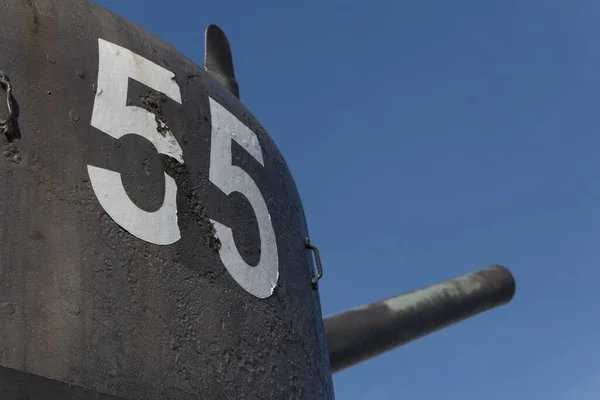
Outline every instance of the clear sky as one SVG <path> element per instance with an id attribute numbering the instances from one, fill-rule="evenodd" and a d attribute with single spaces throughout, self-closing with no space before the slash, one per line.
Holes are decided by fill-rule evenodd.
<path id="1" fill-rule="evenodd" d="M 418 399 L 555 400 L 596 400 L 600 398 L 600 289 L 600 5 L 596 0 L 412 1 L 295 1 L 103 0 L 99 3 L 155 33 L 201 65 L 203 61 L 203 31 L 208 23 L 219 23 L 231 41 L 242 100 L 268 129 L 287 161 L 301 193 L 313 241 L 321 250 L 326 271 L 320 288 L 324 314 L 330 314 L 466 273 L 492 263 L 506 264 L 515 274 L 518 291 L 512 303 L 424 338 L 333 376 L 338 400 Z"/>

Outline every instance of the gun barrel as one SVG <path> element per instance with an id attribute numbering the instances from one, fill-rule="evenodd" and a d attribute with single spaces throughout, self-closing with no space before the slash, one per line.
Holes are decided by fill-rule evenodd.
<path id="1" fill-rule="evenodd" d="M 332 372 L 336 372 L 465 319 L 488 310 L 507 303 L 513 298 L 516 288 L 514 277 L 506 267 L 493 265 L 472 273 L 411 292 L 330 316 L 324 319 L 326 342 L 328 347 Z"/>

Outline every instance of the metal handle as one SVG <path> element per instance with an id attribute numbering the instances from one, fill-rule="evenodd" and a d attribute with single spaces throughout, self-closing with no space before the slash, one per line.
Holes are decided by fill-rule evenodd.
<path id="1" fill-rule="evenodd" d="M 314 246 L 310 243 L 310 239 L 307 236 L 305 239 L 305 246 L 309 249 L 314 252 L 316 262 L 317 270 L 317 275 L 312 278 L 312 284 L 313 290 L 317 290 L 318 288 L 318 281 L 322 278 L 323 272 L 323 270 L 319 252 L 319 250 Z"/>
<path id="2" fill-rule="evenodd" d="M 13 116 L 12 97 L 12 86 L 9 78 L 4 72 L 0 70 L 0 85 L 6 92 L 6 101 L 8 113 L 6 120 L 0 119 L 0 132 L 4 135 L 6 139 L 10 139 L 9 137 L 11 132 Z"/>

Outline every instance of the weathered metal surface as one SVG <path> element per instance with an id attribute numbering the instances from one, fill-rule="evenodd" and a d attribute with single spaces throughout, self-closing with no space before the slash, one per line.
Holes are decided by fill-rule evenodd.
<path id="1" fill-rule="evenodd" d="M 0 399 L 36 400 L 125 400 L 123 398 L 104 394 L 93 390 L 86 389 L 66 383 L 49 379 L 8 368 L 0 367 Z M 185 399 L 186 396 L 177 398 Z"/>
<path id="2" fill-rule="evenodd" d="M 304 241 L 308 231 L 300 199 L 287 166 L 269 135 L 244 105 L 200 67 L 158 38 L 100 7 L 83 0 L 0 0 L 0 66 L 12 83 L 15 134 L 3 142 L 0 173 L 0 366 L 127 399 L 276 399 L 285 398 L 332 399 L 333 393 L 318 292 L 312 290 L 313 259 Z M 0 375 L 3 387 L 19 393 L 25 381 L 8 382 Z M 7 117 L 2 97 L 0 120 Z M 57 396 L 48 385 L 48 397 Z"/>
<path id="3" fill-rule="evenodd" d="M 327 317 L 324 321 L 332 372 L 336 372 L 457 322 L 508 302 L 513 298 L 516 288 L 514 279 L 509 270 L 502 266 L 494 265 L 472 273 L 418 290 Z"/>

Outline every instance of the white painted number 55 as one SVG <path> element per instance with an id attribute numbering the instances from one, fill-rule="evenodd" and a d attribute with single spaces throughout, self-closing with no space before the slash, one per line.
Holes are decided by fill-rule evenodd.
<path id="1" fill-rule="evenodd" d="M 278 281 L 278 254 L 275 233 L 266 203 L 257 185 L 246 171 L 232 164 L 231 143 L 235 141 L 264 167 L 262 151 L 256 134 L 213 99 L 209 98 L 212 125 L 209 178 L 212 183 L 227 195 L 237 191 L 247 198 L 253 209 L 258 223 L 261 247 L 259 264 L 251 267 L 243 259 L 234 241 L 232 228 L 211 219 L 222 245 L 219 251 L 221 260 L 230 274 L 241 287 L 259 299 L 271 296 Z M 99 39 L 99 63 L 97 89 L 92 114 L 91 125 L 116 139 L 128 134 L 140 135 L 152 143 L 160 154 L 168 155 L 183 164 L 183 151 L 173 134 L 169 131 L 158 133 L 154 114 L 142 108 L 126 104 L 129 78 L 133 79 L 167 96 L 178 103 L 182 102 L 180 89 L 174 79 L 173 73 L 121 46 Z M 110 217 L 123 228 L 140 239 L 158 245 L 170 245 L 182 238 L 177 220 L 177 185 L 174 179 L 164 172 L 165 194 L 161 207 L 155 212 L 144 211 L 131 201 L 125 190 L 119 173 L 88 164 L 88 171 L 93 189 L 101 205 Z"/>

